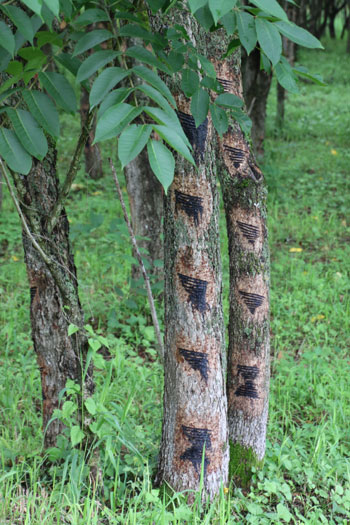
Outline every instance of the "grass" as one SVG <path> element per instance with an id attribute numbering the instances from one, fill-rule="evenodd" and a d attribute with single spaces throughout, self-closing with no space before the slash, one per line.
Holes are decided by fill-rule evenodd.
<path id="1" fill-rule="evenodd" d="M 67 437 L 46 457 L 42 455 L 40 380 L 30 337 L 29 292 L 23 259 L 19 222 L 7 195 L 1 215 L 0 236 L 1 267 L 0 436 L 0 525 L 74 524 L 191 524 L 350 523 L 350 440 L 348 426 L 350 415 L 349 371 L 350 321 L 349 277 L 350 271 L 350 180 L 349 176 L 350 56 L 345 54 L 345 43 L 326 40 L 326 53 L 310 51 L 300 53 L 300 62 L 323 75 L 327 83 L 325 88 L 302 83 L 299 95 L 289 96 L 286 105 L 286 121 L 282 132 L 274 130 L 276 87 L 272 88 L 268 104 L 266 152 L 264 170 L 269 189 L 269 228 L 271 252 L 272 364 L 270 415 L 265 466 L 255 476 L 251 489 L 244 493 L 238 489 L 222 495 L 204 510 L 197 498 L 194 508 L 187 508 L 184 495 L 176 494 L 165 502 L 152 487 L 151 479 L 156 465 L 161 426 L 161 369 L 155 360 L 154 337 L 147 305 L 141 288 L 130 281 L 131 251 L 107 166 L 105 178 L 100 182 L 88 181 L 82 171 L 67 206 L 83 304 L 94 341 L 103 335 L 109 347 L 110 360 L 96 359 L 96 391 L 89 415 L 102 458 L 97 484 L 91 480 L 82 449 L 70 447 Z M 59 147 L 59 168 L 62 175 L 74 144 L 69 141 L 78 123 L 66 117 L 63 123 L 68 132 Z M 113 143 L 105 146 L 104 156 L 116 155 Z"/>

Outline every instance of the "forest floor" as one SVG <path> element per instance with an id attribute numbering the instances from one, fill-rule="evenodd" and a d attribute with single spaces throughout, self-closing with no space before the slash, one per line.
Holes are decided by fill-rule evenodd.
<path id="1" fill-rule="evenodd" d="M 101 452 L 101 475 L 96 486 L 91 482 L 81 449 L 71 447 L 69 433 L 44 457 L 42 450 L 40 379 L 30 335 L 29 292 L 24 263 L 19 222 L 6 192 L 0 227 L 1 300 L 0 323 L 0 525 L 73 524 L 216 524 L 325 523 L 346 524 L 350 522 L 350 351 L 350 59 L 345 53 L 345 42 L 325 40 L 326 52 L 308 51 L 300 53 L 299 62 L 324 76 L 327 87 L 300 82 L 300 94 L 288 96 L 284 129 L 275 128 L 276 86 L 271 91 L 268 106 L 266 153 L 263 167 L 269 190 L 269 230 L 271 253 L 272 364 L 270 410 L 266 459 L 263 470 L 255 474 L 251 489 L 244 493 L 235 487 L 204 510 L 198 500 L 193 508 L 186 507 L 184 496 L 176 494 L 166 503 L 152 487 L 151 479 L 156 465 L 161 429 L 162 372 L 154 349 L 154 334 L 142 285 L 130 283 L 131 248 L 107 164 L 103 181 L 88 180 L 81 169 L 67 207 L 83 305 L 95 350 L 101 343 L 108 346 L 108 360 L 96 353 L 95 364 L 96 392 L 88 408 L 91 425 Z M 63 174 L 74 145 L 74 134 L 80 128 L 77 119 L 65 118 L 63 124 L 67 131 L 59 147 L 59 170 Z M 104 156 L 116 155 L 116 145 L 105 145 Z M 223 263 L 227 282 L 226 243 L 223 239 Z M 70 424 L 69 407 L 62 416 Z"/>

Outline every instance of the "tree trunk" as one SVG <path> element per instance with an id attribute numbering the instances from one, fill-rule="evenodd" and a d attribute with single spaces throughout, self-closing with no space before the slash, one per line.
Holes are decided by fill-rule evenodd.
<path id="1" fill-rule="evenodd" d="M 336 38 L 335 23 L 336 13 L 335 16 L 332 12 L 329 17 L 328 25 L 331 39 L 335 39 Z"/>
<path id="2" fill-rule="evenodd" d="M 260 467 L 264 459 L 268 408 L 269 372 L 269 255 L 266 224 L 266 191 L 262 174 L 237 123 L 232 123 L 228 131 L 219 142 L 220 152 L 218 156 L 218 172 L 223 193 L 229 244 L 230 280 L 230 309 L 229 332 L 228 371 L 227 385 L 230 456 L 229 476 L 237 485 L 248 486 L 252 473 L 252 467 Z M 216 65 L 218 78 L 223 79 L 230 92 L 242 98 L 242 90 L 240 68 L 240 56 L 238 51 L 225 61 Z"/>
<path id="3" fill-rule="evenodd" d="M 58 199 L 58 178 L 56 172 L 56 150 L 50 145 L 48 154 L 42 162 L 33 159 L 33 167 L 27 176 L 13 175 L 22 212 L 33 236 L 48 257 L 48 263 L 44 261 L 25 231 L 23 233 L 23 243 L 30 289 L 30 305 L 32 336 L 41 376 L 43 408 L 44 447 L 54 446 L 58 435 L 62 432 L 63 426 L 59 419 L 48 424 L 55 409 L 59 407 L 59 395 L 69 378 L 81 385 L 83 397 L 93 393 L 92 366 L 90 365 L 86 377 L 81 377 L 85 364 L 88 347 L 87 340 L 82 330 L 68 337 L 68 326 L 72 323 L 83 329 L 84 319 L 78 295 L 78 288 L 75 265 L 69 242 L 69 225 L 64 209 L 52 232 L 48 229 L 48 219 Z"/>
<path id="4" fill-rule="evenodd" d="M 263 156 L 264 152 L 264 148 L 263 144 L 265 136 L 265 127 L 267 99 L 271 85 L 272 75 L 260 69 L 260 51 L 256 49 L 248 56 L 244 52 L 242 63 L 243 86 L 244 92 L 244 97 L 252 123 L 252 129 L 251 136 L 255 152 L 258 156 Z"/>
<path id="5" fill-rule="evenodd" d="M 190 112 L 189 100 L 182 95 L 179 85 L 175 84 L 169 85 L 177 101 L 180 121 L 186 134 L 194 149 L 193 153 L 197 163 L 197 170 L 187 162 L 177 158 L 175 178 L 165 200 L 165 376 L 163 430 L 157 478 L 157 484 L 166 482 L 175 490 L 198 490 L 202 469 L 203 475 L 203 487 L 202 498 L 213 497 L 227 481 L 228 461 L 225 384 L 223 366 L 224 338 L 219 230 L 219 200 L 214 172 L 215 166 L 215 140 L 211 119 L 207 120 L 197 128 Z M 205 53 L 208 37 L 195 20 L 182 10 L 173 10 L 168 17 L 151 17 L 154 30 L 161 32 L 165 25 L 172 26 L 176 23 L 186 28 L 199 52 Z M 193 501 L 194 495 L 190 494 L 189 499 Z"/>
<path id="6" fill-rule="evenodd" d="M 138 240 L 138 245 L 147 251 L 146 257 L 150 265 L 150 274 L 160 279 L 163 277 L 163 269 L 155 265 L 155 261 L 163 259 L 163 242 L 161 238 L 162 229 L 163 209 L 163 192 L 162 187 L 154 175 L 150 167 L 147 152 L 145 148 L 133 161 L 126 166 L 125 171 L 132 221 L 134 232 L 137 236 L 146 238 Z M 132 269 L 132 277 L 138 280 L 141 276 L 139 265 L 134 265 Z"/>
<path id="7" fill-rule="evenodd" d="M 98 145 L 93 145 L 93 141 L 95 136 L 96 120 L 87 138 L 84 149 L 85 166 L 85 170 L 88 175 L 93 179 L 98 180 L 103 176 L 102 161 L 100 150 Z M 87 120 L 90 109 L 89 98 L 89 94 L 87 90 L 82 86 L 81 91 L 80 107 L 81 123 L 82 129 Z"/>

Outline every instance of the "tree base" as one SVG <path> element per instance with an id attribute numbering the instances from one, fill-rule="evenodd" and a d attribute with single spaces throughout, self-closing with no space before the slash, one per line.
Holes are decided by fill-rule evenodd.
<path id="1" fill-rule="evenodd" d="M 259 460 L 251 447 L 247 449 L 243 446 L 241 444 L 230 441 L 230 452 L 229 475 L 229 480 L 234 482 L 236 486 L 243 488 L 249 488 L 253 474 L 252 469 L 254 467 L 258 470 L 260 470 L 264 463 L 264 459 Z"/>

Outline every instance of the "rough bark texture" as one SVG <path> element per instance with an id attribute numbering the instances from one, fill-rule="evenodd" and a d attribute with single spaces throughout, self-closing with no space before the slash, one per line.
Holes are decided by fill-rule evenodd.
<path id="1" fill-rule="evenodd" d="M 230 451 L 230 478 L 243 487 L 248 484 L 252 473 L 252 466 L 261 466 L 265 452 L 266 430 L 268 407 L 269 373 L 269 256 L 266 225 L 266 192 L 263 176 L 238 125 L 233 122 L 228 131 L 219 142 L 218 171 L 222 189 L 226 216 L 229 245 L 230 277 L 230 311 L 227 392 L 228 398 L 228 416 Z M 236 51 L 226 62 L 216 63 L 217 76 L 225 81 L 227 91 L 242 97 L 240 66 L 240 54 Z"/>
<path id="2" fill-rule="evenodd" d="M 47 426 L 55 408 L 59 407 L 58 396 L 69 378 L 80 383 L 84 395 L 90 395 L 93 391 L 92 371 L 90 366 L 83 385 L 82 371 L 88 348 L 86 337 L 80 332 L 68 337 L 68 327 L 70 323 L 83 327 L 83 314 L 79 300 L 75 265 L 69 244 L 69 225 L 64 209 L 57 224 L 51 233 L 48 229 L 48 219 L 58 196 L 58 178 L 56 174 L 56 151 L 50 145 L 49 152 L 42 163 L 33 159 L 32 171 L 26 176 L 14 176 L 22 211 L 33 235 L 50 259 L 50 269 L 44 262 L 27 235 L 23 232 L 23 243 L 30 289 L 30 305 L 32 336 L 41 376 L 43 405 L 43 428 L 45 432 L 44 447 L 55 446 L 57 436 L 62 430 L 62 425 L 57 419 Z"/>
<path id="3" fill-rule="evenodd" d="M 100 150 L 98 145 L 93 145 L 93 141 L 95 136 L 96 120 L 87 138 L 84 149 L 85 166 L 85 170 L 88 175 L 92 178 L 96 180 L 103 176 L 102 161 Z M 82 86 L 81 91 L 80 107 L 81 123 L 82 129 L 85 124 L 87 120 L 90 109 L 89 98 L 89 94 L 87 90 Z"/>
<path id="4" fill-rule="evenodd" d="M 138 246 L 146 250 L 148 254 L 146 257 L 150 264 L 150 274 L 159 278 L 163 277 L 163 269 L 155 266 L 155 260 L 163 260 L 163 242 L 161 238 L 163 213 L 163 192 L 162 187 L 154 175 L 150 167 L 146 148 L 125 168 L 125 175 L 127 183 L 127 190 L 129 198 L 133 229 L 136 236 L 143 237 L 146 239 L 138 239 Z M 141 277 L 141 272 L 138 265 L 134 265 L 132 271 L 132 276 L 135 280 Z"/>
<path id="5" fill-rule="evenodd" d="M 242 70 L 244 97 L 250 117 L 252 121 L 252 129 L 251 136 L 255 152 L 258 156 L 263 156 L 264 152 L 264 148 L 263 144 L 265 136 L 265 131 L 266 109 L 267 99 L 271 85 L 272 75 L 260 69 L 260 51 L 256 49 L 248 56 L 244 54 L 242 62 Z"/>
<path id="6" fill-rule="evenodd" d="M 225 385 L 223 367 L 224 336 L 222 303 L 218 216 L 219 202 L 216 182 L 213 171 L 215 166 L 215 140 L 211 120 L 206 120 L 197 130 L 190 112 L 189 101 L 181 95 L 178 85 L 169 86 L 177 100 L 179 115 L 184 130 L 192 144 L 198 170 L 177 158 L 175 178 L 165 202 L 165 374 L 163 431 L 157 480 L 159 484 L 166 482 L 175 490 L 198 489 L 203 465 L 203 498 L 217 494 L 221 485 L 227 483 L 228 459 Z M 205 51 L 208 37 L 186 11 L 176 10 L 171 17 L 151 18 L 156 31 L 162 32 L 164 25 L 172 26 L 177 23 L 185 27 L 197 49 L 201 52 Z M 193 493 L 188 497 L 193 500 Z"/>

